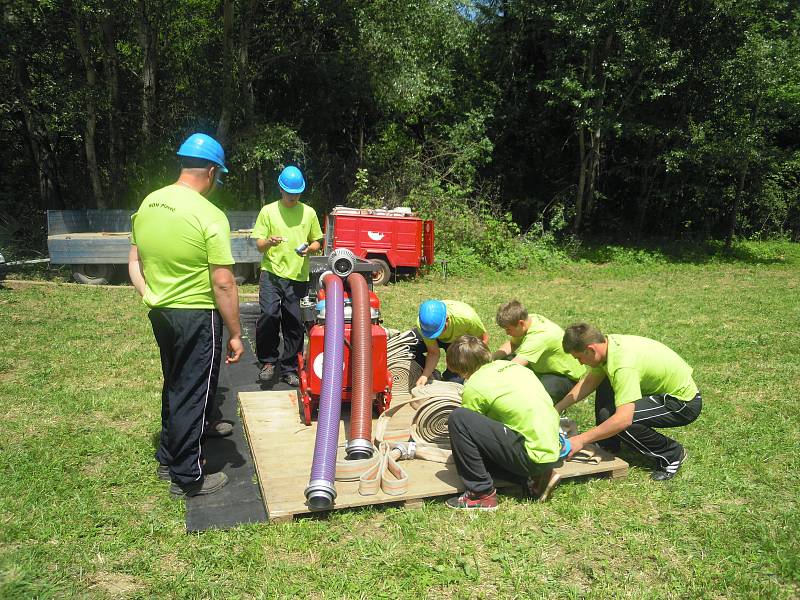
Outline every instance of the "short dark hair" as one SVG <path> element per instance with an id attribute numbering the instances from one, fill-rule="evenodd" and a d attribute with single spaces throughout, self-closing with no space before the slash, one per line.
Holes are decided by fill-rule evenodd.
<path id="1" fill-rule="evenodd" d="M 464 377 L 470 376 L 472 374 L 485 364 L 491 362 L 491 354 L 485 343 L 480 339 L 471 335 L 462 335 L 449 345 L 447 350 L 446 361 L 448 369 Z"/>
<path id="2" fill-rule="evenodd" d="M 496 324 L 502 328 L 517 324 L 520 321 L 524 321 L 528 319 L 529 314 L 525 308 L 518 300 L 514 299 L 505 304 L 498 307 L 496 315 Z"/>
<path id="3" fill-rule="evenodd" d="M 220 166 L 215 163 L 206 159 L 193 157 L 180 157 L 180 163 L 181 169 L 207 169 L 213 166 Z"/>
<path id="4" fill-rule="evenodd" d="M 566 327 L 561 346 L 566 353 L 575 352 L 583 352 L 590 344 L 606 342 L 606 338 L 600 330 L 590 324 L 584 323 L 577 323 Z"/>

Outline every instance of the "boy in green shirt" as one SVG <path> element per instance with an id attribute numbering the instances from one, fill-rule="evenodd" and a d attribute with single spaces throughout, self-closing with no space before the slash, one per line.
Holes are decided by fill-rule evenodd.
<path id="1" fill-rule="evenodd" d="M 494 359 L 505 359 L 513 353 L 512 361 L 528 367 L 535 373 L 554 402 L 561 400 L 584 374 L 586 370 L 576 359 L 564 351 L 562 347 L 563 329 L 553 322 L 538 314 L 530 314 L 518 300 L 513 300 L 497 308 L 496 323 L 505 330 L 510 339 L 503 343 L 493 355 Z"/>
<path id="2" fill-rule="evenodd" d="M 581 450 L 585 444 L 609 439 L 617 449 L 622 440 L 642 454 L 657 459 L 658 467 L 651 475 L 652 480 L 663 481 L 673 478 L 687 457 L 686 451 L 678 442 L 655 431 L 653 427 L 676 427 L 689 424 L 699 416 L 702 408 L 701 395 L 692 377 L 693 369 L 678 355 L 668 347 L 651 339 L 628 335 L 604 335 L 596 328 L 583 322 L 566 328 L 562 348 L 591 369 L 555 407 L 560 412 L 597 390 L 595 403 L 596 427 L 570 439 L 572 450 L 568 457 Z"/>
<path id="3" fill-rule="evenodd" d="M 303 175 L 297 167 L 289 166 L 282 171 L 278 179 L 282 199 L 262 207 L 252 233 L 259 251 L 263 253 L 259 291 L 259 301 L 261 312 L 256 325 L 256 344 L 257 356 L 262 365 L 258 379 L 263 383 L 271 382 L 279 363 L 281 380 L 294 387 L 299 386 L 297 355 L 302 351 L 304 330 L 299 301 L 307 295 L 309 275 L 308 254 L 321 250 L 323 236 L 317 216 L 313 208 L 298 201 L 306 186 Z M 279 356 L 279 335 L 283 336 L 283 352 Z"/>
<path id="4" fill-rule="evenodd" d="M 457 509 L 480 510 L 494 510 L 498 505 L 492 474 L 511 481 L 527 481 L 529 492 L 543 500 L 559 480 L 552 468 L 560 466 L 559 416 L 543 386 L 532 372 L 519 364 L 503 360 L 493 361 L 485 343 L 474 336 L 465 335 L 452 342 L 447 351 L 447 367 L 465 379 L 461 406 L 449 415 L 448 427 L 455 464 L 466 488 L 465 493 L 446 501 L 447 506 Z"/>
<path id="5" fill-rule="evenodd" d="M 425 360 L 422 374 L 417 380 L 415 385 L 425 385 L 430 379 L 440 357 L 440 348 L 447 349 L 452 342 L 463 335 L 472 335 L 480 338 L 484 344 L 488 344 L 489 337 L 485 327 L 474 309 L 468 304 L 453 300 L 429 300 L 422 303 L 419 308 L 416 333 L 418 331 L 425 348 Z M 443 374 L 443 380 L 462 383 L 463 379 L 448 369 Z"/>

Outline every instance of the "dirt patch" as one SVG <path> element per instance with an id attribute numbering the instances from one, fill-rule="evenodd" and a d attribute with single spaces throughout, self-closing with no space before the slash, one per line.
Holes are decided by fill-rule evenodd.
<path id="1" fill-rule="evenodd" d="M 134 575 L 100 572 L 91 576 L 89 580 L 90 584 L 90 589 L 99 589 L 107 593 L 110 597 L 117 598 L 126 596 L 144 588 L 143 584 L 137 580 Z"/>

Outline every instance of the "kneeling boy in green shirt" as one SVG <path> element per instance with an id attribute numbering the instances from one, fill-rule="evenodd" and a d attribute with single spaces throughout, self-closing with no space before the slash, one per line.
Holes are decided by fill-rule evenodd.
<path id="1" fill-rule="evenodd" d="M 447 506 L 455 509 L 494 510 L 497 506 L 497 498 L 492 475 L 511 481 L 526 482 L 531 493 L 543 500 L 559 479 L 552 469 L 560 465 L 559 416 L 543 386 L 530 370 L 516 363 L 501 360 L 493 361 L 485 343 L 474 336 L 464 335 L 453 342 L 447 350 L 447 367 L 465 379 L 461 406 L 449 415 L 448 426 L 453 456 L 459 474 L 466 488 L 465 493 L 446 501 Z"/>
<path id="2" fill-rule="evenodd" d="M 584 374 L 586 369 L 573 357 L 562 349 L 563 329 L 555 323 L 538 314 L 530 314 L 518 300 L 513 300 L 498 308 L 495 321 L 510 337 L 492 356 L 496 359 L 505 359 L 513 353 L 512 361 L 528 367 L 535 373 L 554 402 L 561 400 Z"/>
<path id="3" fill-rule="evenodd" d="M 555 407 L 560 412 L 597 390 L 595 402 L 596 427 L 569 439 L 572 450 L 568 457 L 581 450 L 587 443 L 608 440 L 603 446 L 613 450 L 623 441 L 642 454 L 657 459 L 658 466 L 651 475 L 652 480 L 663 481 L 673 478 L 687 457 L 686 451 L 680 443 L 654 430 L 653 427 L 663 428 L 687 425 L 698 417 L 702 408 L 702 397 L 692 377 L 693 370 L 678 354 L 659 342 L 643 337 L 628 335 L 604 335 L 596 328 L 584 322 L 566 328 L 562 348 L 591 369 Z"/>

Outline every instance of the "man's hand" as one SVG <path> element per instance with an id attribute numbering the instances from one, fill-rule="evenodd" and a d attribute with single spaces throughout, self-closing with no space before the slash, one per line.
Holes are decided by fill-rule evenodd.
<path id="1" fill-rule="evenodd" d="M 239 361 L 244 352 L 244 348 L 242 340 L 240 336 L 230 337 L 228 341 L 228 354 L 226 358 L 226 364 L 235 363 Z"/>
<path id="2" fill-rule="evenodd" d="M 424 375 L 421 375 L 417 380 L 415 384 L 415 386 L 420 386 L 425 385 L 428 381 L 428 377 Z"/>
<path id="3" fill-rule="evenodd" d="M 582 450 L 585 446 L 585 444 L 582 440 L 579 435 L 574 437 L 569 438 L 569 440 L 571 447 L 570 451 L 566 458 L 567 461 L 571 460 L 574 455 Z"/>
<path id="4" fill-rule="evenodd" d="M 267 240 L 268 246 L 272 247 L 276 246 L 285 241 L 284 237 L 278 236 L 270 236 Z"/>

